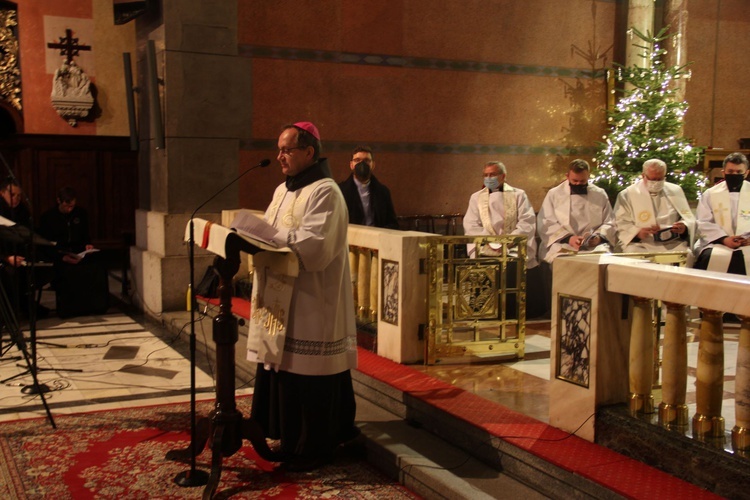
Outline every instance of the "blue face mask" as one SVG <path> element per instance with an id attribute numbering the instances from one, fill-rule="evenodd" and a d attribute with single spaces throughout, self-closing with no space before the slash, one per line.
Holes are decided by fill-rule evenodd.
<path id="1" fill-rule="evenodd" d="M 492 191 L 493 190 L 497 189 L 499 186 L 499 182 L 497 177 L 485 177 L 484 179 L 484 183 L 485 187 L 486 187 Z"/>

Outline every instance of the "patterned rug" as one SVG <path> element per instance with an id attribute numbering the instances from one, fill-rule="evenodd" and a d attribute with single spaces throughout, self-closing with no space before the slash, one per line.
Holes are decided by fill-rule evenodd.
<path id="1" fill-rule="evenodd" d="M 172 481 L 177 474 L 189 469 L 189 464 L 164 460 L 167 451 L 189 447 L 189 403 L 184 403 L 70 415 L 55 416 L 56 431 L 45 418 L 0 423 L 0 499 L 30 499 L 147 498 L 170 499 L 201 498 L 204 487 L 182 488 Z M 351 456 L 339 456 L 331 464 L 312 472 L 302 473 L 283 472 L 257 455 L 246 440 L 245 445 L 234 455 L 224 459 L 221 479 L 215 498 L 276 498 L 414 499 L 418 497 L 380 473 L 362 459 Z M 197 457 L 197 468 L 208 471 L 212 454 L 206 450 Z M 251 397 L 238 398 L 237 405 L 244 416 L 249 414 Z M 206 415 L 213 407 L 213 402 L 199 402 L 198 415 Z"/>

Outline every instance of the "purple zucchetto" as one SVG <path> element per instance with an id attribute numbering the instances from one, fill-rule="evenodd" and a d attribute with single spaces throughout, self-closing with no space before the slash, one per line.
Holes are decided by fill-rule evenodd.
<path id="1" fill-rule="evenodd" d="M 317 128 L 313 123 L 309 122 L 298 122 L 293 124 L 293 126 L 306 131 L 314 136 L 318 140 L 320 140 L 320 136 L 319 132 Z"/>

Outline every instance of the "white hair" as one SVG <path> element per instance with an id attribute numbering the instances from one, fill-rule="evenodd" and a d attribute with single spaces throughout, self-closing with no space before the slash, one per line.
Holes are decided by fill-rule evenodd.
<path id="1" fill-rule="evenodd" d="M 501 174 L 506 174 L 507 170 L 504 164 L 498 161 L 491 161 L 486 163 L 485 167 L 490 166 L 497 166 Z"/>
<path id="2" fill-rule="evenodd" d="M 659 159 L 649 159 L 644 162 L 642 170 L 643 174 L 647 172 L 647 170 L 653 169 L 658 170 L 661 174 L 666 174 L 667 170 L 667 166 L 665 162 Z"/>

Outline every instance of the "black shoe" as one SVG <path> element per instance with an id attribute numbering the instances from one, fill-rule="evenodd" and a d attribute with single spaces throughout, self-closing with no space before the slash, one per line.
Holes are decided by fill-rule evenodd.
<path id="1" fill-rule="evenodd" d="M 366 459 L 367 453 L 365 436 L 360 431 L 356 435 L 341 443 L 338 448 L 338 453 L 342 456 L 358 459 Z"/>
<path id="2" fill-rule="evenodd" d="M 355 426 L 352 427 L 341 439 L 339 444 L 344 445 L 357 439 L 361 436 L 361 429 Z"/>

